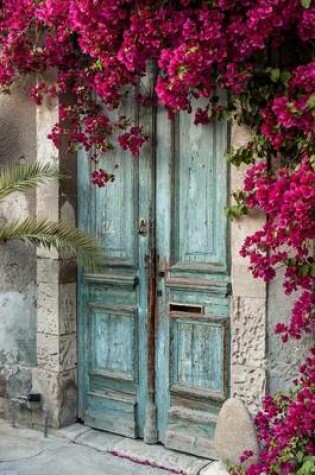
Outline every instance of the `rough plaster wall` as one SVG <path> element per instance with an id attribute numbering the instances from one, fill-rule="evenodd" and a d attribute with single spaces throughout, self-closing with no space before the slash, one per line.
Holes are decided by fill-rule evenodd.
<path id="1" fill-rule="evenodd" d="M 248 269 L 248 263 L 239 255 L 239 251 L 247 235 L 253 233 L 264 224 L 264 216 L 258 213 L 252 213 L 248 216 L 231 222 L 231 247 L 232 269 L 232 288 L 233 292 L 231 316 L 231 395 L 242 399 L 253 414 L 259 409 L 266 389 L 266 287 L 263 281 L 254 280 Z M 234 148 L 250 141 L 250 131 L 240 127 L 235 123 L 232 128 L 231 144 Z M 231 168 L 231 190 L 241 189 L 244 178 L 246 167 Z"/>
<path id="2" fill-rule="evenodd" d="M 268 287 L 267 316 L 268 320 L 267 347 L 267 361 L 268 383 L 268 391 L 273 392 L 283 389 L 290 386 L 292 381 L 298 372 L 298 367 L 305 357 L 312 342 L 310 338 L 305 338 L 300 341 L 290 341 L 286 343 L 282 343 L 280 338 L 272 332 L 277 322 L 282 322 L 287 323 L 289 318 L 293 303 L 297 297 L 295 294 L 290 297 L 284 295 L 282 285 L 283 280 L 281 275 L 280 275 L 270 283 Z"/>
<path id="3" fill-rule="evenodd" d="M 35 250 L 19 242 L 12 242 L 5 245 L 0 245 L 0 412 L 5 409 L 5 397 L 10 398 L 31 389 L 31 367 L 36 366 L 36 254 Z M 22 164 L 33 161 L 36 156 L 36 123 L 35 108 L 25 95 L 25 83 L 15 87 L 14 93 L 10 96 L 0 96 L 0 168 L 9 164 Z M 31 213 L 35 213 L 35 195 L 31 193 L 26 194 L 16 193 L 0 204 L 0 223 L 4 223 L 12 219 L 24 218 Z"/>

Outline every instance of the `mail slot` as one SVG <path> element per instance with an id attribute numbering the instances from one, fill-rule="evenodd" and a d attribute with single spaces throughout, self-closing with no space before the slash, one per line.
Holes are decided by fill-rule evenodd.
<path id="1" fill-rule="evenodd" d="M 176 303 L 171 303 L 170 302 L 169 307 L 170 312 L 179 312 L 188 313 L 199 314 L 203 314 L 203 305 L 191 305 Z"/>

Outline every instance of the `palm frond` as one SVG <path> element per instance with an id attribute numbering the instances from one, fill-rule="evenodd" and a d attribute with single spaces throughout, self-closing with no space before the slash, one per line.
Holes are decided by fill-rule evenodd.
<path id="1" fill-rule="evenodd" d="M 51 164 L 41 165 L 43 164 L 33 163 L 34 164 L 19 166 L 14 166 L 6 168 L 0 172 L 0 200 L 12 193 L 18 191 L 25 191 L 29 189 L 32 189 L 48 180 L 55 178 L 61 178 L 65 176 L 60 170 L 58 166 Z"/>
<path id="2" fill-rule="evenodd" d="M 62 258 L 74 258 L 82 265 L 87 268 L 92 268 L 101 264 L 102 260 L 102 252 L 93 239 L 77 228 L 61 221 L 55 222 L 44 218 L 30 217 L 22 221 L 16 221 L 0 227 L 0 242 L 6 242 L 10 240 L 21 240 L 38 246 L 41 245 L 48 249 L 55 248 Z"/>

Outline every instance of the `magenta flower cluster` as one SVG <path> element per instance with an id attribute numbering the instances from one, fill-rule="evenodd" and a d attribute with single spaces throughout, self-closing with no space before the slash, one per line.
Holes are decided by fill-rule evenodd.
<path id="1" fill-rule="evenodd" d="M 287 340 L 289 335 L 300 339 L 304 331 L 315 333 L 315 294 L 314 290 L 315 264 L 313 251 L 311 243 L 315 236 L 315 171 L 308 156 L 304 156 L 301 163 L 292 168 L 282 167 L 273 173 L 268 170 L 267 161 L 260 161 L 249 169 L 246 174 L 244 190 L 247 194 L 245 201 L 250 208 L 262 210 L 267 214 L 268 218 L 262 228 L 252 235 L 246 238 L 240 252 L 243 257 L 248 257 L 253 275 L 263 279 L 268 282 L 275 276 L 279 265 L 285 266 L 284 281 L 285 294 L 289 294 L 302 288 L 304 290 L 294 307 L 291 322 L 287 325 L 277 325 L 276 332 L 283 334 L 283 341 Z"/>
<path id="2" fill-rule="evenodd" d="M 312 471 L 315 467 L 315 434 L 314 430 L 315 424 L 315 351 L 313 350 L 300 369 L 299 377 L 293 383 L 291 394 L 283 393 L 273 397 L 269 395 L 265 397 L 262 411 L 257 414 L 255 421 L 258 430 L 259 440 L 262 448 L 257 462 L 250 465 L 245 471 L 246 475 L 260 475 L 264 474 L 277 475 L 293 475 L 299 473 L 314 473 L 310 471 L 298 472 L 309 459 Z M 249 461 L 254 454 L 250 451 L 245 451 L 240 458 L 241 463 Z M 239 475 L 244 472 L 241 468 L 235 467 L 232 475 Z"/>
<path id="3" fill-rule="evenodd" d="M 315 36 L 315 0 L 20 0 L 2 0 L 0 6 L 0 86 L 3 92 L 8 92 L 17 78 L 35 73 L 39 81 L 30 89 L 30 95 L 38 106 L 48 98 L 60 98 L 59 122 L 52 129 L 50 137 L 57 147 L 66 142 L 71 152 L 83 147 L 89 154 L 95 167 L 91 180 L 99 188 L 114 180 L 114 176 L 101 168 L 102 155 L 119 147 L 137 157 L 148 138 L 140 123 L 125 116 L 126 104 L 137 96 L 140 118 L 142 109 L 163 105 L 172 119 L 179 111 L 195 112 L 195 124 L 206 126 L 210 121 L 236 117 L 255 129 L 256 138 L 246 146 L 235 152 L 234 160 L 238 166 L 242 161 L 249 165 L 242 190 L 235 195 L 238 200 L 237 215 L 255 210 L 265 213 L 267 217 L 263 227 L 245 240 L 240 253 L 248 260 L 254 277 L 270 281 L 280 268 L 284 268 L 284 290 L 286 294 L 298 292 L 289 323 L 277 325 L 276 330 L 284 341 L 315 332 L 315 265 L 312 244 L 315 237 L 315 66 L 313 51 Z M 272 460 L 285 454 L 298 422 L 297 443 L 305 453 L 312 454 L 312 450 L 306 441 L 311 440 L 306 413 L 314 414 L 314 355 L 307 363 L 312 373 L 305 369 L 301 377 L 301 394 L 278 403 L 275 399 L 266 400 L 264 413 L 256 420 L 265 447 L 259 467 L 266 473 L 295 473 L 295 461 L 283 459 L 278 468 L 272 468 Z M 155 92 L 149 93 L 142 80 L 148 64 L 155 63 L 157 74 Z M 55 81 L 47 80 L 49 70 L 54 72 Z M 308 419 L 314 434 L 315 425 L 313 416 Z M 192 107 L 198 99 L 202 100 L 202 107 Z M 271 437 L 265 434 L 264 427 L 271 428 Z M 254 468 L 248 474 L 262 473 Z M 273 64 L 276 57 L 280 59 L 278 66 Z M 290 433 L 284 434 L 286 423 Z"/>

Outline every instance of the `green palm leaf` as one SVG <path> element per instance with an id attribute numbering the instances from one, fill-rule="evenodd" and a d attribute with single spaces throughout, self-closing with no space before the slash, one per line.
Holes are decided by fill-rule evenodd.
<path id="1" fill-rule="evenodd" d="M 48 249 L 55 248 L 62 258 L 76 258 L 80 264 L 87 268 L 94 267 L 101 264 L 102 260 L 102 254 L 101 249 L 97 247 L 93 239 L 75 227 L 62 222 L 56 222 L 43 218 L 30 217 L 22 221 L 16 221 L 0 227 L 0 242 L 4 243 L 10 240 L 21 240 L 38 246 L 41 245 Z"/>
<path id="2" fill-rule="evenodd" d="M 33 164 L 20 166 L 8 167 L 0 172 L 0 200 L 12 193 L 18 191 L 25 191 L 29 189 L 32 189 L 48 180 L 55 178 L 61 178 L 65 175 L 59 171 L 59 166 L 50 164 L 43 165 L 36 163 Z"/>

